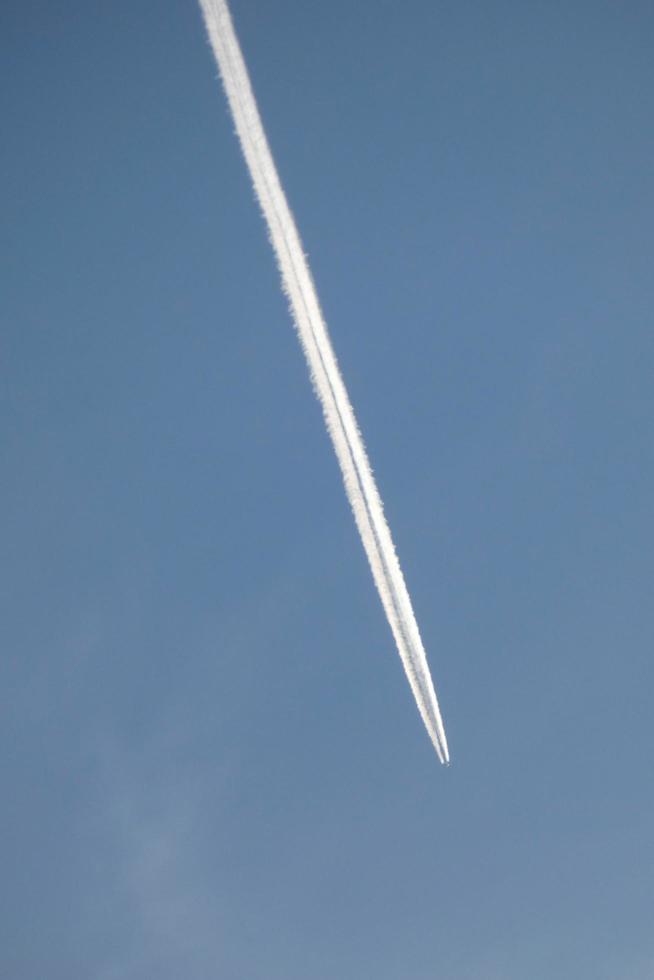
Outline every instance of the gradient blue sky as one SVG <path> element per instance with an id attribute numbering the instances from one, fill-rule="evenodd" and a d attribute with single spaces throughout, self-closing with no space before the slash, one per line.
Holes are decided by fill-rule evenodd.
<path id="1" fill-rule="evenodd" d="M 650 3 L 440 2 L 233 0 L 233 12 L 274 152 L 303 236 L 341 363 L 377 474 L 441 697 L 453 766 L 440 768 L 416 711 L 351 519 L 194 2 L 5 0 L 0 13 L 2 140 L 1 426 L 3 542 L 1 660 L 0 975 L 8 980 L 610 980 L 649 980 L 654 974 L 654 790 L 652 780 L 654 418 L 653 361 L 654 14 Z"/>

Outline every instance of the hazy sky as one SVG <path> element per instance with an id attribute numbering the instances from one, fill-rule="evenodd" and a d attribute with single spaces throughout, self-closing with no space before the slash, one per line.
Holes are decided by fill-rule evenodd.
<path id="1" fill-rule="evenodd" d="M 654 424 L 653 365 L 654 14 L 649 3 L 439 2 L 233 0 L 232 10 L 278 165 L 303 236 L 347 384 L 367 442 L 439 691 L 453 765 L 441 768 L 418 716 L 356 534 L 194 1 L 5 0 L 0 15 L 1 194 L 0 399 L 3 537 L 0 680 L 0 976 L 22 980 L 648 980 L 654 975 L 654 789 L 652 783 Z"/>

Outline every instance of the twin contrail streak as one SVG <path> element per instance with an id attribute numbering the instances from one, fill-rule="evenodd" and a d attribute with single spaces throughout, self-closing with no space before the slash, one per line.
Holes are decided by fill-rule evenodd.
<path id="1" fill-rule="evenodd" d="M 420 713 L 441 762 L 450 761 L 445 732 L 423 645 L 372 472 L 333 350 L 301 241 L 271 154 L 227 4 L 222 0 L 200 0 L 210 40 L 218 65 L 240 142 L 269 232 L 294 320 L 342 473 L 346 491 L 382 603 Z"/>

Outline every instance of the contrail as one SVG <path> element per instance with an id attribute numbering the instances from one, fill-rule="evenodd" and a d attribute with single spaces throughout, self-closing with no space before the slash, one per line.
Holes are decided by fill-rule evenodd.
<path id="1" fill-rule="evenodd" d="M 225 0 L 199 0 L 240 142 L 269 232 L 293 318 L 342 473 L 346 492 L 393 635 L 420 713 L 441 762 L 449 762 L 448 747 L 437 699 L 415 617 L 384 514 L 382 504 L 351 405 L 340 373 L 297 228 L 283 191 L 258 110 L 243 57 Z"/>

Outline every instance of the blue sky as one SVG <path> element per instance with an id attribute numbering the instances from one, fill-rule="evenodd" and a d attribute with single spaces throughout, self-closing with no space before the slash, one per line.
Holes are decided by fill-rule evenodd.
<path id="1" fill-rule="evenodd" d="M 274 153 L 305 243 L 342 368 L 369 449 L 439 691 L 453 763 L 440 768 L 413 703 L 354 528 L 194 2 L 6 2 L 0 14 L 2 141 L 1 437 L 3 538 L 0 738 L 4 801 L 0 813 L 0 974 L 14 980 L 278 980 L 435 980 L 649 980 L 654 971 L 651 743 L 653 614 L 652 277 L 654 18 L 649 4 L 570 3 L 232 2 L 233 13 Z"/>

